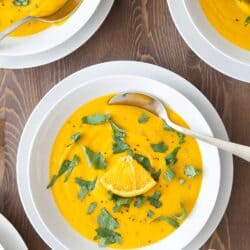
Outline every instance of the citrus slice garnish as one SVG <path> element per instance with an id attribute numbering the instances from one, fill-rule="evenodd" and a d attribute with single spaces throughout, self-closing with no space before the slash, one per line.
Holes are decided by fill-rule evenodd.
<path id="1" fill-rule="evenodd" d="M 118 159 L 113 165 L 110 170 L 109 170 L 102 176 L 100 180 L 104 187 L 108 190 L 117 195 L 124 197 L 132 197 L 143 194 L 150 190 L 156 183 L 149 173 L 135 160 L 130 156 L 126 156 Z"/>

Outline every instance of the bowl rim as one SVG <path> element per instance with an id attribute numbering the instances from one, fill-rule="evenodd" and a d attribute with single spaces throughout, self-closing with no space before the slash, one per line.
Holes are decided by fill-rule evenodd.
<path id="1" fill-rule="evenodd" d="M 187 0 L 182 0 L 185 11 L 187 13 L 190 20 L 192 24 L 198 32 L 203 39 L 215 50 L 219 52 L 222 55 L 234 61 L 247 66 L 250 66 L 250 56 L 250 52 L 246 49 L 242 48 L 223 37 L 211 24 L 202 10 L 199 12 L 203 15 L 205 22 L 205 23 L 209 28 L 212 33 L 214 38 L 218 39 L 220 43 L 224 44 L 226 46 L 230 47 L 230 51 L 234 50 L 235 51 L 240 54 L 235 56 L 228 51 L 226 51 L 219 45 L 218 47 L 215 43 L 203 29 L 202 30 L 195 20 L 189 4 L 191 2 Z M 198 1 L 193 4 L 197 4 L 201 8 L 199 1 Z M 245 57 L 247 58 L 242 58 Z"/>
<path id="2" fill-rule="evenodd" d="M 55 109 L 68 97 L 73 93 L 79 89 L 84 88 L 88 85 L 93 84 L 91 83 L 111 79 L 118 79 L 125 78 L 130 80 L 139 79 L 142 81 L 148 81 L 148 82 L 160 85 L 165 89 L 169 89 L 178 95 L 186 101 L 190 103 L 193 107 L 199 114 L 205 122 L 210 135 L 213 134 L 211 129 L 205 118 L 191 101 L 178 91 L 167 85 L 159 81 L 144 77 L 140 76 L 128 75 L 115 75 L 109 76 L 99 77 L 85 82 L 69 91 L 61 98 L 55 102 L 51 108 L 44 114 L 43 118 L 40 123 L 36 130 L 35 135 L 33 138 L 32 143 L 29 154 L 29 165 L 28 163 L 29 171 L 29 191 L 31 195 L 32 199 L 33 207 L 34 205 L 36 211 L 44 225 L 53 238 L 60 242 L 60 244 L 63 244 L 54 234 L 47 225 L 41 216 L 33 197 L 33 192 L 30 183 L 30 168 L 31 164 L 30 164 L 32 152 L 34 148 L 34 144 L 37 139 L 37 134 L 38 136 L 40 130 L 44 123 Z M 217 198 L 219 192 L 220 184 L 221 165 L 220 160 L 218 149 L 215 149 L 215 158 L 217 158 L 217 162 L 219 166 L 216 180 L 213 184 L 213 186 L 216 186 L 216 194 L 212 197 L 214 198 L 211 204 L 210 203 L 210 208 L 209 213 L 206 214 L 206 219 L 203 218 L 203 223 L 201 223 L 198 230 L 195 231 L 197 232 L 191 236 L 187 242 L 182 240 L 182 244 L 184 244 L 180 248 L 184 247 L 192 241 L 204 226 L 209 218 L 214 208 Z M 180 229 L 178 229 L 169 236 L 151 245 L 144 247 L 140 249 L 152 249 L 152 247 L 157 245 L 161 242 L 166 241 L 170 236 L 175 234 Z M 201 190 L 200 189 L 200 193 L 195 205 L 190 214 L 186 220 L 182 225 L 183 226 L 186 222 L 193 214 L 198 202 L 200 199 Z M 203 179 L 201 188 L 204 189 L 204 176 Z M 112 94 L 112 90 L 108 92 Z M 73 113 L 71 112 L 66 117 Z M 199 140 L 198 143 L 201 149 Z M 201 159 L 204 159 L 203 155 Z M 138 89 L 134 89 L 138 91 Z M 204 167 L 204 161 L 203 164 Z"/>
<path id="3" fill-rule="evenodd" d="M 1 44 L 2 48 L 0 50 L 0 56 L 7 56 L 11 57 L 22 56 L 29 56 L 45 52 L 49 50 L 53 49 L 62 44 L 75 35 L 90 19 L 93 15 L 100 4 L 102 0 L 84 0 L 76 11 L 63 23 L 59 25 L 53 25 L 46 29 L 34 34 L 21 37 L 8 37 L 3 40 Z M 16 45 L 21 42 L 26 44 L 23 46 L 31 46 L 32 50 L 26 50 L 22 48 L 15 48 L 15 44 Z M 53 35 L 56 37 L 61 36 L 56 40 L 54 40 L 50 37 L 56 32 L 57 35 Z M 41 46 L 41 40 L 43 41 L 44 47 L 36 46 L 39 43 Z M 81 16 L 81 22 L 77 21 Z M 6 45 L 8 49 L 3 49 Z M 60 35 L 63 31 L 64 36 Z M 47 42 L 43 40 L 48 38 Z"/>

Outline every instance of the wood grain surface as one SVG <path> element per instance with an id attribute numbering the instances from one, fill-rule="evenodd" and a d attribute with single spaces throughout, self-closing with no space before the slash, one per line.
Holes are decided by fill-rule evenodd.
<path id="1" fill-rule="evenodd" d="M 167 8 L 166 0 L 116 0 L 114 5 L 107 19 L 98 31 L 88 42 L 75 52 L 63 59 L 45 66 L 23 70 L 0 70 L 0 211 L 10 220 L 20 233 L 30 249 L 49 249 L 34 230 L 25 214 L 18 195 L 15 172 L 16 154 L 19 141 L 23 128 L 31 112 L 40 99 L 59 81 L 69 75 L 89 65 L 111 60 L 125 59 L 143 61 L 159 65 L 169 69 L 179 74 L 191 82 L 206 95 L 221 116 L 232 141 L 244 144 L 250 145 L 250 85 L 238 81 L 225 76 L 211 68 L 202 61 L 187 47 L 174 26 Z M 250 250 L 250 164 L 242 160 L 234 158 L 235 167 L 234 184 L 231 199 L 225 215 L 218 228 L 202 249 L 231 250 Z"/>

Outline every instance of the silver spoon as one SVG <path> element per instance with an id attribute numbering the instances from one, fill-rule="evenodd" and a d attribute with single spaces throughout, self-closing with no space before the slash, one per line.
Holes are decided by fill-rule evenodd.
<path id="1" fill-rule="evenodd" d="M 63 21 L 72 15 L 79 7 L 83 1 L 84 0 L 68 0 L 61 8 L 51 15 L 42 17 L 28 16 L 15 23 L 0 33 L 0 41 L 10 34 L 12 32 L 22 25 L 30 21 L 36 20 L 48 23 L 52 23 L 61 22 Z"/>
<path id="2" fill-rule="evenodd" d="M 186 128 L 184 128 L 172 122 L 169 118 L 165 107 L 161 101 L 157 98 L 153 96 L 143 93 L 131 92 L 129 93 L 122 93 L 117 95 L 113 97 L 109 100 L 109 104 L 116 104 L 123 105 L 136 106 L 144 109 L 158 116 L 171 127 L 177 131 L 190 136 L 201 140 L 217 147 L 218 148 L 231 153 L 249 162 L 250 160 L 250 147 L 226 141 L 212 137 L 203 135 Z"/>

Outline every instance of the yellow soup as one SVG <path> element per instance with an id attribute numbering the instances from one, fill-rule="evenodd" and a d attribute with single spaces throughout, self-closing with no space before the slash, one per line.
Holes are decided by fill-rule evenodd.
<path id="1" fill-rule="evenodd" d="M 41 17 L 50 15 L 54 13 L 62 7 L 68 0 L 0 0 L 0 31 L 4 30 L 12 24 L 16 22 L 25 17 L 30 16 Z M 24 36 L 33 34 L 41 31 L 51 26 L 51 24 L 45 23 L 38 21 L 32 21 L 17 29 L 16 31 L 12 33 L 12 36 Z"/>
<path id="2" fill-rule="evenodd" d="M 201 6 L 208 19 L 215 29 L 224 37 L 236 45 L 240 47 L 245 49 L 250 50 L 250 4 L 249 0 L 200 0 Z"/>
<path id="3" fill-rule="evenodd" d="M 200 151 L 196 140 L 190 137 L 179 134 L 164 124 L 162 120 L 148 112 L 136 107 L 117 105 L 107 105 L 110 95 L 98 98 L 85 104 L 72 114 L 59 131 L 52 149 L 50 167 L 50 174 L 51 182 L 47 188 L 51 188 L 56 203 L 65 220 L 78 232 L 84 237 L 101 245 L 109 245 L 113 248 L 132 248 L 141 247 L 158 241 L 166 237 L 182 224 L 193 208 L 199 193 L 202 180 L 202 160 Z M 106 173 L 112 169 L 121 167 L 115 163 L 124 158 L 132 157 L 148 175 L 155 179 L 156 185 L 138 197 L 121 197 L 113 194 L 106 189 L 100 180 Z M 186 127 L 188 126 L 179 115 L 169 109 L 170 118 L 176 123 Z M 127 178 L 124 172 L 113 176 L 113 181 L 119 184 Z M 147 179 L 137 177 L 137 185 Z M 111 123 L 116 125 L 116 130 L 111 127 Z M 87 153 L 86 148 L 92 151 Z M 123 186 L 126 191 L 127 186 Z M 110 225 L 107 220 L 111 221 Z"/>

